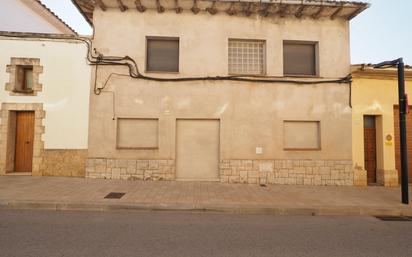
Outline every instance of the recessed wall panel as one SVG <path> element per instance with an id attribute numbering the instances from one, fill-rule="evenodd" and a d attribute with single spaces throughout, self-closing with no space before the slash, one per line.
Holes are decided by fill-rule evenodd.
<path id="1" fill-rule="evenodd" d="M 320 121 L 284 121 L 284 128 L 283 132 L 284 138 L 284 150 L 320 150 L 321 146 L 320 141 L 321 143 L 320 136 Z"/>
<path id="2" fill-rule="evenodd" d="M 179 119 L 177 122 L 176 145 L 177 179 L 182 180 L 215 181 L 219 179 L 219 144 L 220 126 L 219 120 L 186 119 Z"/>
<path id="3" fill-rule="evenodd" d="M 158 119 L 147 119 L 125 118 L 119 118 L 117 121 L 117 148 L 128 148 L 132 149 L 135 148 L 158 148 Z"/>

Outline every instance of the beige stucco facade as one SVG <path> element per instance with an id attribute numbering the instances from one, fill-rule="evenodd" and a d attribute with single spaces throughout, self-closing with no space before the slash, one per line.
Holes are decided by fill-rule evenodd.
<path id="1" fill-rule="evenodd" d="M 333 83 L 305 84 L 277 82 L 273 83 L 204 80 L 185 82 L 161 82 L 129 77 L 127 67 L 101 66 L 97 68 L 97 81 L 91 84 L 89 140 L 89 147 L 86 177 L 137 179 L 185 179 L 179 177 L 177 151 L 181 149 L 179 137 L 188 127 L 179 132 L 179 120 L 212 120 L 218 122 L 217 179 L 223 182 L 262 183 L 321 185 L 353 185 L 352 146 L 350 92 L 349 83 Z M 195 14 L 185 11 L 178 14 L 168 11 L 160 13 L 151 9 L 141 12 L 133 10 L 122 12 L 117 8 L 108 8 L 104 11 L 96 7 L 93 14 L 94 34 L 93 47 L 104 56 L 129 56 L 136 61 L 140 73 L 147 76 L 166 78 L 175 78 L 228 75 L 228 39 L 256 39 L 265 41 L 265 76 L 283 80 L 292 79 L 308 81 L 334 80 L 347 76 L 350 72 L 349 43 L 349 28 L 347 19 L 279 17 L 264 17 L 259 15 L 243 16 L 220 13 L 213 15 L 202 12 Z M 317 42 L 317 55 L 318 77 L 287 78 L 283 76 L 283 44 L 285 40 Z M 179 38 L 179 73 L 161 73 L 145 72 L 146 60 L 146 37 L 170 37 Z M 129 132 L 119 136 L 146 143 L 140 147 L 126 149 L 118 147 L 119 131 L 127 131 L 118 126 L 122 119 L 136 119 L 136 129 L 140 126 L 150 127 L 153 119 L 157 121 L 158 127 L 144 134 Z M 306 122 L 312 126 L 318 126 L 314 141 L 320 143 L 316 149 L 287 149 L 287 145 L 305 133 Z M 191 161 L 196 162 L 205 157 L 193 150 Z M 285 122 L 300 123 L 291 129 L 292 134 L 285 130 Z M 103 89 L 100 95 L 94 94 L 94 86 Z M 190 130 L 186 133 L 196 134 L 200 129 Z M 158 138 L 147 143 L 149 136 Z M 193 143 L 203 142 L 201 136 L 198 141 L 194 139 Z"/>
<path id="2" fill-rule="evenodd" d="M 367 185 L 364 150 L 364 115 L 371 115 L 376 117 L 376 165 L 377 163 L 376 175 L 377 183 L 386 186 L 398 186 L 398 172 L 395 165 L 395 148 L 396 144 L 395 140 L 394 111 L 394 106 L 398 106 L 398 90 L 397 73 L 396 69 L 373 69 L 372 67 L 363 65 L 354 65 L 352 68 L 353 79 L 352 88 L 352 129 L 353 161 L 355 168 L 355 184 L 360 185 Z M 406 93 L 412 95 L 412 73 L 410 69 L 406 69 Z"/>

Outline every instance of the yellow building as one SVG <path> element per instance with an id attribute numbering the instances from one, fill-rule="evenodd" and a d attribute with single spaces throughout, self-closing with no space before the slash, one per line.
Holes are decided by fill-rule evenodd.
<path id="1" fill-rule="evenodd" d="M 398 182 L 400 167 L 398 97 L 397 70 L 393 68 L 383 69 L 376 69 L 367 65 L 352 65 L 353 82 L 352 87 L 352 138 L 354 173 L 354 185 L 371 185 L 375 184 L 387 186 L 397 186 Z M 412 182 L 412 113 L 407 114 L 407 127 L 409 170 L 409 182 Z M 412 67 L 407 66 L 405 73 L 406 87 L 406 93 L 412 96 Z"/>

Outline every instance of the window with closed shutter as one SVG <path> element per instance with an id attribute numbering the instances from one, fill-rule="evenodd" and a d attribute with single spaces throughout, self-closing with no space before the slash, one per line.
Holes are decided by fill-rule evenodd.
<path id="1" fill-rule="evenodd" d="M 146 69 L 147 71 L 170 72 L 179 72 L 179 38 L 147 38 L 147 54 Z"/>
<path id="2" fill-rule="evenodd" d="M 284 75 L 302 75 L 315 76 L 317 75 L 316 60 L 316 43 L 310 42 L 291 42 L 285 41 L 283 44 L 283 57 Z"/>

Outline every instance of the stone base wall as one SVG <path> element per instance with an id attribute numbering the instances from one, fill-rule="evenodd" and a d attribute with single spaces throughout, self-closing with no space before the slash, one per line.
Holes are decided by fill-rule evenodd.
<path id="1" fill-rule="evenodd" d="M 377 182 L 380 184 L 385 186 L 386 187 L 395 187 L 399 185 L 398 171 L 396 170 L 384 170 L 378 169 L 377 172 Z"/>
<path id="2" fill-rule="evenodd" d="M 357 186 L 367 186 L 367 171 L 361 168 L 355 167 L 354 170 L 354 185 Z"/>
<path id="3" fill-rule="evenodd" d="M 117 179 L 138 180 L 175 180 L 175 160 L 138 160 L 116 159 L 90 158 L 86 160 L 86 177 L 91 178 Z"/>
<path id="4" fill-rule="evenodd" d="M 221 160 L 220 165 L 220 176 L 221 182 L 232 183 L 265 184 L 307 185 L 354 185 L 354 175 L 351 160 L 263 160 Z"/>
<path id="5" fill-rule="evenodd" d="M 224 183 L 272 184 L 299 185 L 354 185 L 354 174 L 351 160 L 318 160 L 314 161 L 310 160 L 221 160 L 220 165 L 220 181 Z M 136 160 L 118 159 L 88 158 L 86 164 L 86 177 L 91 178 L 117 179 L 140 180 L 176 180 L 175 160 Z"/>
<path id="6" fill-rule="evenodd" d="M 42 176 L 54 176 L 81 177 L 85 177 L 85 167 L 87 155 L 87 150 L 60 149 L 56 150 L 44 150 L 42 164 L 41 162 L 40 169 Z"/>

